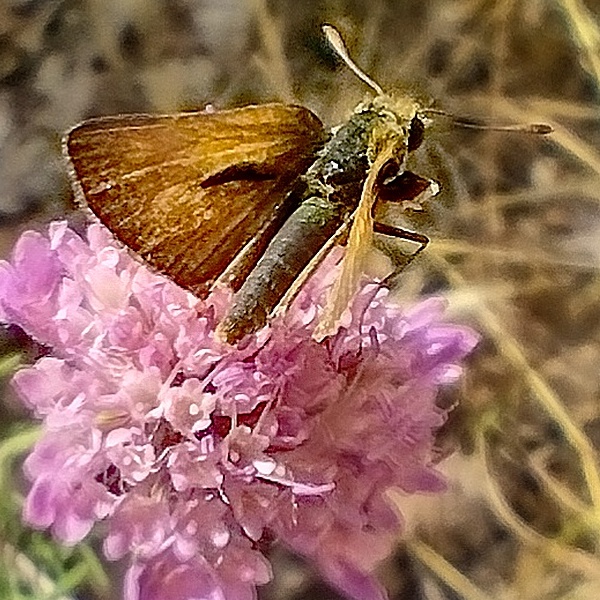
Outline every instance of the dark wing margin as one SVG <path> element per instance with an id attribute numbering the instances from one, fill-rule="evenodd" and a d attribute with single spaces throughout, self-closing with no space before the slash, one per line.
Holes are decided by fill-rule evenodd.
<path id="1" fill-rule="evenodd" d="M 204 295 L 217 277 L 223 273 L 235 256 L 259 234 L 292 210 L 286 203 L 290 187 L 312 162 L 325 137 L 322 124 L 314 114 L 304 107 L 279 104 L 266 104 L 224 111 L 183 113 L 168 116 L 130 115 L 93 119 L 76 126 L 64 136 L 63 148 L 70 165 L 70 176 L 78 201 L 86 205 L 117 238 L 155 268 L 197 295 Z"/>

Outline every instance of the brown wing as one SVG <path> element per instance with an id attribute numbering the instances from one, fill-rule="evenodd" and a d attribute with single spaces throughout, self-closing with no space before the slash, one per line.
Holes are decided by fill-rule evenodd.
<path id="1" fill-rule="evenodd" d="M 281 210 L 291 183 L 311 164 L 324 136 L 322 123 L 306 108 L 281 104 L 268 104 L 212 113 L 198 112 L 161 116 L 134 115 L 94 119 L 78 125 L 64 137 L 64 150 L 71 163 L 71 175 L 77 195 L 122 242 L 135 251 L 154 267 L 170 276 L 177 283 L 197 294 L 204 294 L 210 285 L 225 269 L 233 258 L 270 220 L 274 211 Z"/>

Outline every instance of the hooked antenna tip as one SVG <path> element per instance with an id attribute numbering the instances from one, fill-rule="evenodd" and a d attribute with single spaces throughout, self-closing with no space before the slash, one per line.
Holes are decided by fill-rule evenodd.
<path id="1" fill-rule="evenodd" d="M 322 30 L 329 43 L 338 55 L 355 74 L 359 78 L 379 95 L 385 95 L 381 86 L 371 78 L 361 69 L 355 63 L 350 56 L 344 41 L 340 33 L 333 25 L 327 24 L 322 24 Z"/>
<path id="2" fill-rule="evenodd" d="M 531 127 L 531 132 L 536 134 L 540 134 L 544 135 L 552 133 L 554 129 L 551 125 L 547 124 L 539 123 L 541 124 L 533 124 L 529 127 Z"/>

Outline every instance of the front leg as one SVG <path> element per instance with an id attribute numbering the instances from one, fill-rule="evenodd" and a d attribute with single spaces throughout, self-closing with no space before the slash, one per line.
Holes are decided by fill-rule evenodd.
<path id="1" fill-rule="evenodd" d="M 399 227 L 376 221 L 374 223 L 374 231 L 377 233 L 415 243 L 420 245 L 417 249 L 409 255 L 395 251 L 388 247 L 389 242 L 381 242 L 385 247 L 385 252 L 390 258 L 394 265 L 394 270 L 389 276 L 385 278 L 385 284 L 391 288 L 402 271 L 415 260 L 416 257 L 426 248 L 430 241 L 426 235 Z"/>

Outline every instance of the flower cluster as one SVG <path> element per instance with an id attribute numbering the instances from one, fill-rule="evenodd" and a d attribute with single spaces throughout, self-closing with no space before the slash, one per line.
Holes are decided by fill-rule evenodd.
<path id="1" fill-rule="evenodd" d="M 459 363 L 477 342 L 473 331 L 442 322 L 443 302 L 433 298 L 404 313 L 386 299 L 386 290 L 369 283 L 357 295 L 344 328 L 319 344 L 310 337 L 331 275 L 331 260 L 309 281 L 286 315 L 234 347 L 219 340 L 214 329 L 227 310 L 229 295 L 218 291 L 202 302 L 135 260 L 99 224 L 91 224 L 83 238 L 64 223 L 52 223 L 47 234 L 27 231 L 16 244 L 11 262 L 0 262 L 0 320 L 18 325 L 52 352 L 17 373 L 13 381 L 21 398 L 44 423 L 44 435 L 24 464 L 32 485 L 25 507 L 25 520 L 36 527 L 50 528 L 56 537 L 69 545 L 84 539 L 96 521 L 106 520 L 105 556 L 113 560 L 130 557 L 124 596 L 129 600 L 243 600 L 256 598 L 256 587 L 271 579 L 270 565 L 259 549 L 274 537 L 313 562 L 332 583 L 352 598 L 379 600 L 386 596 L 371 574 L 375 564 L 389 552 L 400 526 L 399 516 L 386 501 L 385 491 L 394 486 L 408 493 L 440 491 L 444 482 L 431 463 L 434 435 L 447 416 L 435 403 L 438 386 L 454 381 L 460 374 Z"/>

